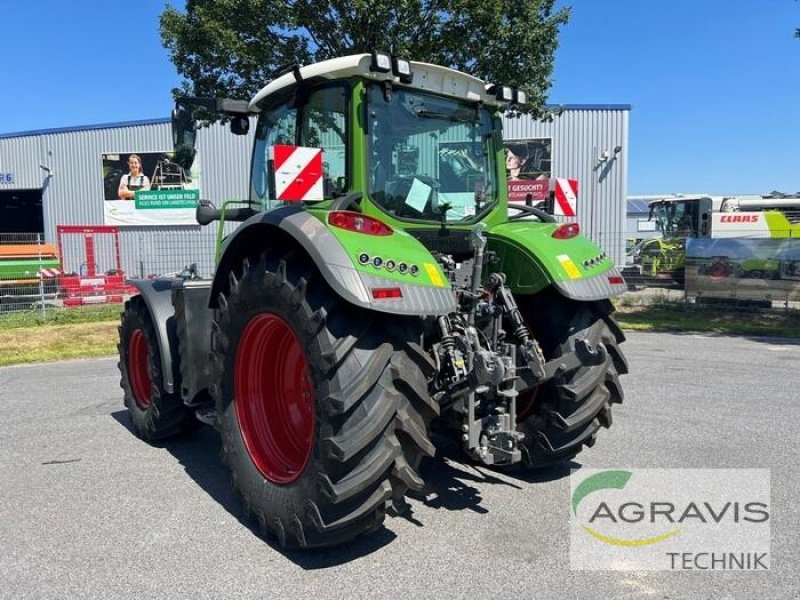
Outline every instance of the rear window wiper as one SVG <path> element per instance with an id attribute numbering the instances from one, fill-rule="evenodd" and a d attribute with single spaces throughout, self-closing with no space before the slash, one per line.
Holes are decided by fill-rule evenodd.
<path id="1" fill-rule="evenodd" d="M 441 119 L 455 122 L 468 123 L 474 122 L 474 115 L 459 115 L 456 113 L 443 113 L 420 108 L 413 111 L 415 115 L 422 118 L 437 119 Z"/>

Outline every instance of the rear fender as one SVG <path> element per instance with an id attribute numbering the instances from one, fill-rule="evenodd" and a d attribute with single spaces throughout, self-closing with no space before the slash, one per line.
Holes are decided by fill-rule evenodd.
<path id="1" fill-rule="evenodd" d="M 287 206 L 257 214 L 246 221 L 225 241 L 221 259 L 214 277 L 209 304 L 211 308 L 219 308 L 220 294 L 227 294 L 230 286 L 230 273 L 237 271 L 245 257 L 257 257 L 272 242 L 279 239 L 281 244 L 295 244 L 311 258 L 330 287 L 345 300 L 355 305 L 381 312 L 410 315 L 438 315 L 453 312 L 456 308 L 455 299 L 446 278 L 431 256 L 419 242 L 404 232 L 396 232 L 390 236 L 370 236 L 349 232 L 333 232 L 317 216 L 299 207 Z M 357 245 L 353 243 L 352 236 L 360 236 L 372 256 L 395 256 L 404 250 L 419 258 L 419 273 L 415 276 L 401 276 L 395 271 L 356 264 Z M 375 299 L 374 289 L 400 289 L 401 298 Z"/>
<path id="2" fill-rule="evenodd" d="M 491 265 L 491 270 L 505 272 L 510 289 L 517 294 L 534 294 L 551 285 L 568 298 L 587 301 L 603 299 L 626 292 L 627 287 L 617 268 L 605 252 L 589 239 L 579 235 L 570 239 L 556 239 L 551 236 L 559 224 L 520 220 L 513 222 L 508 222 L 492 227 L 487 231 L 488 249 L 494 253 L 496 262 Z"/>
<path id="3" fill-rule="evenodd" d="M 157 279 L 153 280 L 133 279 L 127 282 L 138 290 L 146 305 L 155 329 L 161 360 L 162 385 L 168 393 L 175 393 L 174 371 L 173 366 L 178 355 L 177 335 L 174 314 L 174 309 L 171 298 L 171 290 L 174 279 Z"/>

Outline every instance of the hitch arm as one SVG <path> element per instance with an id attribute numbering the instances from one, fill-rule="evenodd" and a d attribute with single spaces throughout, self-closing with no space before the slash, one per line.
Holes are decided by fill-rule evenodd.
<path id="1" fill-rule="evenodd" d="M 583 339 L 578 339 L 575 344 L 575 352 L 546 362 L 543 366 L 543 374 L 541 378 L 537 378 L 534 374 L 523 367 L 520 371 L 517 381 L 517 392 L 521 394 L 532 389 L 546 381 L 560 376 L 564 373 L 575 370 L 581 367 L 603 364 L 608 359 L 608 352 L 602 343 L 593 347 Z"/>

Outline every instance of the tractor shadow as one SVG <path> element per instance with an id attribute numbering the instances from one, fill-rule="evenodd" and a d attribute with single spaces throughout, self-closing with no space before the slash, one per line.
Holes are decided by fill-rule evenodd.
<path id="1" fill-rule="evenodd" d="M 249 520 L 234 490 L 229 473 L 220 460 L 221 441 L 219 435 L 213 428 L 203 426 L 193 432 L 163 441 L 150 443 L 154 447 L 164 449 L 176 458 L 189 476 L 210 496 L 246 527 L 257 534 L 257 530 Z M 126 410 L 121 410 L 111 414 L 113 418 L 134 435 Z"/>
<path id="2" fill-rule="evenodd" d="M 345 545 L 331 548 L 300 550 L 288 550 L 281 547 L 277 542 L 263 537 L 260 533 L 258 523 L 245 511 L 239 496 L 234 490 L 230 474 L 221 461 L 221 439 L 217 431 L 208 426 L 203 426 L 194 432 L 161 442 L 152 443 L 154 447 L 164 449 L 177 459 L 189 477 L 205 492 L 257 538 L 302 568 L 308 570 L 322 569 L 342 565 L 375 552 L 391 543 L 397 536 L 385 527 L 369 535 L 355 540 Z M 126 410 L 119 410 L 111 415 L 120 425 L 134 435 Z"/>
<path id="3" fill-rule="evenodd" d="M 420 493 L 410 493 L 410 497 L 435 510 L 441 509 L 453 511 L 468 510 L 482 514 L 490 512 L 482 504 L 481 487 L 488 485 L 503 485 L 519 491 L 527 484 L 548 482 L 568 477 L 571 471 L 580 468 L 580 464 L 573 461 L 560 465 L 534 470 L 521 471 L 497 470 L 478 464 L 467 459 L 456 440 L 444 436 L 434 435 L 434 442 L 437 448 L 436 456 L 433 460 L 427 459 L 421 465 L 421 474 L 426 483 L 426 489 Z M 423 525 L 412 516 L 407 518 L 414 524 Z"/>
<path id="4" fill-rule="evenodd" d="M 173 455 L 196 484 L 257 538 L 305 570 L 318 570 L 342 565 L 379 551 L 395 540 L 397 535 L 386 527 L 341 546 L 300 551 L 283 549 L 277 543 L 262 536 L 256 522 L 246 512 L 233 486 L 229 472 L 220 459 L 221 441 L 219 434 L 212 427 L 204 426 L 189 434 L 153 444 Z M 434 442 L 437 447 L 436 458 L 423 461 L 420 469 L 427 486 L 423 492 L 410 494 L 411 510 L 397 517 L 422 528 L 425 524 L 414 515 L 414 505 L 420 503 L 419 512 L 425 512 L 429 509 L 454 511 L 469 510 L 482 514 L 490 512 L 482 504 L 481 487 L 489 485 L 501 485 L 520 490 L 525 484 L 546 482 L 568 477 L 571 470 L 581 466 L 573 461 L 563 466 L 519 473 L 494 471 L 484 466 L 467 461 L 456 441 L 443 436 L 435 436 Z M 110 415 L 122 426 L 134 435 L 126 410 L 119 410 Z"/>

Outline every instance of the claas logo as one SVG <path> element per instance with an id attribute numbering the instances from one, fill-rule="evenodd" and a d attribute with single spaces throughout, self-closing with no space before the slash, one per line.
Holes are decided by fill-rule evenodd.
<path id="1" fill-rule="evenodd" d="M 721 223 L 756 223 L 759 221 L 760 215 L 756 214 L 733 214 L 729 215 L 723 215 L 720 220 Z"/>

